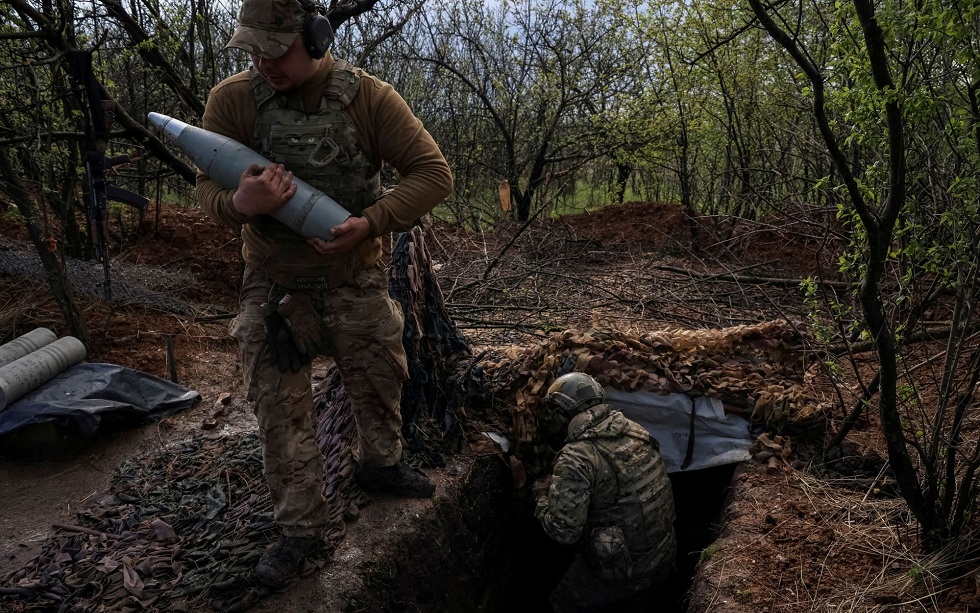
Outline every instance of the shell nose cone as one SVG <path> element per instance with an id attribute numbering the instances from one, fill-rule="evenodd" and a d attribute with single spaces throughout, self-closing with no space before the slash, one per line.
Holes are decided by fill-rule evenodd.
<path id="1" fill-rule="evenodd" d="M 150 122 L 157 130 L 162 131 L 164 130 L 166 125 L 171 118 L 165 115 L 159 113 L 153 112 L 148 113 L 148 118 Z"/>
<path id="2" fill-rule="evenodd" d="M 148 113 L 148 119 L 153 126 L 160 132 L 165 135 L 170 139 L 175 141 L 187 124 L 169 116 L 154 112 Z"/>

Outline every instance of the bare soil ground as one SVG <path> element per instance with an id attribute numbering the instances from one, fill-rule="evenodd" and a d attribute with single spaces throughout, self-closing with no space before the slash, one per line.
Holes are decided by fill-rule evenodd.
<path id="1" fill-rule="evenodd" d="M 678 206 L 651 203 L 632 203 L 534 224 L 510 246 L 519 224 L 509 222 L 476 234 L 438 223 L 430 224 L 427 238 L 448 308 L 477 353 L 510 345 L 532 345 L 553 331 L 597 325 L 635 332 L 665 326 L 720 327 L 802 315 L 797 280 L 821 268 L 829 271 L 836 256 L 831 243 L 790 218 L 757 224 L 728 225 L 722 220 L 688 220 Z M 178 382 L 201 393 L 201 403 L 155 424 L 106 435 L 68 458 L 0 459 L 0 577 L 32 559 L 55 523 L 71 523 L 78 508 L 104 491 L 119 462 L 212 427 L 220 431 L 249 431 L 254 423 L 244 399 L 236 349 L 226 330 L 236 306 L 237 242 L 232 230 L 217 226 L 195 210 L 168 204 L 138 239 L 113 252 L 113 280 L 121 294 L 126 283 L 145 283 L 160 270 L 156 296 L 108 305 L 96 292 L 78 295 L 94 342 L 87 360 L 122 365 L 167 379 L 175 371 Z M 691 610 L 742 613 L 813 611 L 980 611 L 980 595 L 973 574 L 948 584 L 938 581 L 937 561 L 916 554 L 913 523 L 884 477 L 883 452 L 872 417 L 850 435 L 844 462 L 829 466 L 813 458 L 823 432 L 795 440 L 795 452 L 783 462 L 751 463 L 739 468 L 717 542 L 701 553 Z M 57 309 L 39 276 L 0 276 L 0 338 L 7 341 L 40 325 L 67 334 Z M 834 406 L 824 426 L 832 432 L 854 396 L 827 386 L 815 364 L 809 377 L 816 394 Z M 301 610 L 318 588 L 310 583 L 285 600 L 265 604 L 263 610 Z M 394 523 L 405 507 L 378 505 L 363 530 Z M 0 226 L 5 239 L 24 238 L 23 229 L 7 218 Z M 369 536 L 348 534 L 351 548 Z"/>

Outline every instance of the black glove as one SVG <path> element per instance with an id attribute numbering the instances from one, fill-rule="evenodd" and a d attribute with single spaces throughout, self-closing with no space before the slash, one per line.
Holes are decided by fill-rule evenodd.
<path id="1" fill-rule="evenodd" d="M 294 342 L 289 329 L 282 315 L 274 310 L 265 316 L 265 324 L 272 360 L 281 372 L 299 372 L 303 366 L 311 362 L 310 356 L 300 351 Z"/>
<path id="2" fill-rule="evenodd" d="M 317 311 L 312 300 L 307 294 L 299 292 L 291 292 L 280 301 L 276 310 L 282 316 L 290 334 L 293 342 L 298 350 L 311 358 L 320 355 L 330 355 L 331 349 L 331 338 L 323 319 Z"/>

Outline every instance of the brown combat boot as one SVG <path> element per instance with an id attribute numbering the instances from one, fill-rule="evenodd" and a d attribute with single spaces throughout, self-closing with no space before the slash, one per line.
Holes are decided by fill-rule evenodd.
<path id="1" fill-rule="evenodd" d="M 274 588 L 280 587 L 299 574 L 304 559 L 315 551 L 319 542 L 317 537 L 295 537 L 281 536 L 275 544 L 263 553 L 258 563 L 255 571 L 256 579 L 264 585 Z"/>
<path id="2" fill-rule="evenodd" d="M 416 498 L 429 498 L 433 496 L 435 489 L 435 485 L 423 472 L 411 468 L 400 462 L 394 465 L 385 467 L 360 467 L 358 479 L 361 489 L 367 493 L 376 494 L 388 494 L 401 497 Z"/>

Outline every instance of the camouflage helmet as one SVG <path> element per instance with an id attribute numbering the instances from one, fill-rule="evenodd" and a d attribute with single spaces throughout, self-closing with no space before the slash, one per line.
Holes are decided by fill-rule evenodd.
<path id="1" fill-rule="evenodd" d="M 601 385 L 590 376 L 583 373 L 573 372 L 558 377 L 547 390 L 546 398 L 549 404 L 567 417 L 571 417 L 591 407 L 602 403 L 604 399 L 604 391 Z"/>

